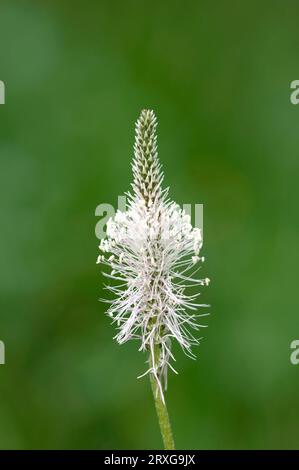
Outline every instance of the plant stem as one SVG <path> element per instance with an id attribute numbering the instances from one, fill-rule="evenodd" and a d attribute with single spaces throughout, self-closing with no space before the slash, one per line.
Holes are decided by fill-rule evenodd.
<path id="1" fill-rule="evenodd" d="M 175 450 L 175 445 L 173 437 L 172 430 L 167 409 L 165 401 L 163 402 L 159 388 L 156 380 L 153 374 L 151 372 L 150 376 L 150 380 L 158 419 L 165 450 Z M 159 360 L 159 348 L 158 344 L 155 348 L 155 362 L 157 363 Z"/>

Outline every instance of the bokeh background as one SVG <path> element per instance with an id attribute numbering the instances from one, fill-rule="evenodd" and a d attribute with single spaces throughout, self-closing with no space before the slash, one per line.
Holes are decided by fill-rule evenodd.
<path id="1" fill-rule="evenodd" d="M 134 123 L 142 107 L 154 108 L 159 120 L 159 150 L 172 198 L 180 203 L 204 203 L 204 274 L 213 281 L 202 297 L 212 307 L 196 362 L 177 351 L 178 376 L 171 375 L 167 397 L 177 445 L 181 449 L 225 449 L 298 448 L 299 386 L 299 366 L 290 365 L 290 341 L 299 338 L 298 305 L 298 134 L 299 108 L 290 103 L 290 82 L 299 78 L 298 48 L 299 44 L 298 21 L 299 5 L 292 1 L 157 1 L 34 1 L 0 0 L 0 79 L 6 83 L 6 104 L 0 107 L 1 277 L 0 339 L 6 344 L 6 365 L 0 367 L 0 448 L 5 449 L 147 449 L 162 448 L 148 380 L 135 380 L 144 369 L 146 357 L 137 351 L 137 343 L 117 346 L 112 339 L 114 330 L 104 312 L 105 306 L 97 300 L 103 296 L 101 273 L 95 262 L 99 243 L 95 235 L 95 206 L 104 202 L 116 205 L 117 197 L 130 187 Z"/>

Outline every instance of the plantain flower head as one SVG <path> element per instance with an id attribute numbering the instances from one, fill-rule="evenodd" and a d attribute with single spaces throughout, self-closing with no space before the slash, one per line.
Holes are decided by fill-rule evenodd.
<path id="1" fill-rule="evenodd" d="M 150 110 L 143 110 L 136 124 L 136 132 L 134 148 L 132 192 L 128 196 L 127 208 L 125 212 L 118 211 L 107 222 L 106 238 L 102 239 L 99 247 L 101 252 L 97 262 L 109 267 L 109 272 L 102 273 L 113 282 L 105 287 L 114 295 L 107 312 L 117 327 L 116 341 L 120 344 L 136 338 L 140 343 L 139 351 L 150 351 L 149 369 L 140 377 L 149 373 L 155 377 L 163 400 L 163 386 L 167 388 L 167 372 L 169 367 L 176 372 L 172 364 L 175 360 L 171 348 L 172 341 L 176 340 L 187 355 L 194 358 L 191 346 L 200 343 L 191 332 L 205 325 L 197 324 L 197 317 L 204 316 L 197 313 L 198 307 L 208 307 L 196 301 L 200 293 L 191 288 L 209 283 L 209 279 L 198 279 L 196 274 L 204 257 L 199 257 L 202 244 L 202 237 L 200 229 L 192 227 L 189 215 L 168 197 L 168 189 L 162 189 L 163 173 L 158 159 L 156 130 L 157 122 L 154 112 Z"/>

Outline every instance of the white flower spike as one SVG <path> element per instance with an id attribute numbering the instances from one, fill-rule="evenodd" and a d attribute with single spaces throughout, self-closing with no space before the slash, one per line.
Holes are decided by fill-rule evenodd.
<path id="1" fill-rule="evenodd" d="M 167 375 L 168 367 L 175 372 L 171 362 L 176 360 L 171 351 L 172 340 L 176 340 L 189 357 L 195 358 L 190 347 L 200 342 L 190 331 L 204 327 L 196 322 L 198 315 L 195 310 L 206 305 L 197 303 L 198 292 L 188 294 L 185 288 L 208 284 L 210 279 L 200 279 L 194 278 L 198 263 L 205 260 L 199 254 L 202 244 L 201 230 L 191 226 L 190 217 L 175 203 L 168 198 L 168 189 L 162 189 L 163 174 L 158 158 L 156 129 L 157 121 L 153 110 L 143 110 L 136 124 L 136 133 L 134 149 L 132 194 L 128 194 L 129 200 L 126 212 L 117 211 L 116 215 L 108 220 L 106 238 L 101 240 L 100 246 L 101 254 L 98 258 L 98 262 L 111 268 L 111 272 L 103 274 L 110 279 L 118 281 L 118 285 L 107 285 L 106 288 L 116 296 L 107 312 L 117 326 L 116 340 L 120 345 L 131 339 L 140 340 L 140 351 L 150 351 L 149 369 L 142 376 L 150 373 L 155 378 L 163 403 L 164 399 L 162 389 L 167 387 Z"/>

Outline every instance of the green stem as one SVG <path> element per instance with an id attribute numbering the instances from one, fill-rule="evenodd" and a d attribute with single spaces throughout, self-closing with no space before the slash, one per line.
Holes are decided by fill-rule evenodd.
<path id="1" fill-rule="evenodd" d="M 158 419 L 165 450 L 175 450 L 175 445 L 173 437 L 172 430 L 167 409 L 166 404 L 162 399 L 157 382 L 153 374 L 150 374 L 150 380 Z M 159 346 L 155 347 L 155 362 L 157 363 L 159 360 Z"/>

